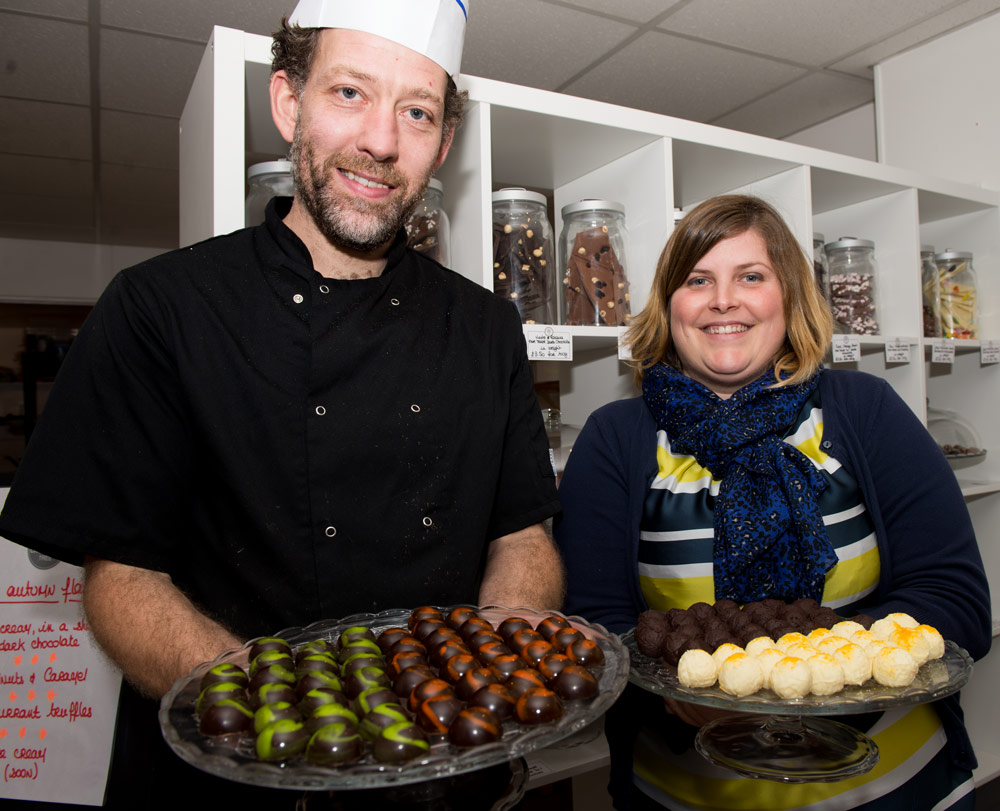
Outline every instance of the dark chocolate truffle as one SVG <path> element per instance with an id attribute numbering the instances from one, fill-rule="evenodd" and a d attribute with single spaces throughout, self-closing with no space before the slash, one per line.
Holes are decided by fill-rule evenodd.
<path id="1" fill-rule="evenodd" d="M 312 671 L 300 676 L 296 685 L 296 694 L 300 698 L 308 692 L 315 689 L 324 689 L 340 692 L 344 691 L 343 683 L 335 674 L 325 671 Z"/>
<path id="2" fill-rule="evenodd" d="M 399 701 L 399 696 L 391 689 L 387 687 L 375 687 L 364 691 L 354 699 L 354 707 L 359 715 L 364 715 L 371 712 L 380 705 L 389 704 L 397 704 Z"/>
<path id="3" fill-rule="evenodd" d="M 387 664 L 386 670 L 391 679 L 395 679 L 405 670 L 418 665 L 427 665 L 428 661 L 425 655 L 417 651 L 409 650 L 404 650 L 394 654 Z"/>
<path id="4" fill-rule="evenodd" d="M 497 683 L 487 685 L 474 693 L 468 700 L 468 705 L 484 707 L 489 710 L 502 720 L 513 715 L 515 699 L 509 688 L 505 684 Z"/>
<path id="5" fill-rule="evenodd" d="M 479 616 L 474 616 L 461 625 L 458 630 L 463 641 L 466 641 L 479 630 L 494 630 L 492 624 L 484 618 Z"/>
<path id="6" fill-rule="evenodd" d="M 266 761 L 282 761 L 290 759 L 304 751 L 310 737 L 302 722 L 284 718 L 265 727 L 258 735 L 256 741 L 256 751 L 258 759 Z"/>
<path id="7" fill-rule="evenodd" d="M 524 668 L 516 671 L 511 675 L 506 683 L 515 697 L 519 697 L 522 693 L 529 689 L 545 686 L 545 681 L 541 674 L 536 670 L 528 668 Z"/>
<path id="8" fill-rule="evenodd" d="M 331 723 L 344 723 L 356 728 L 360 725 L 359 719 L 356 713 L 347 706 L 339 704 L 328 704 L 317 707 L 313 713 L 305 722 L 307 732 L 313 734 L 324 725 Z"/>
<path id="9" fill-rule="evenodd" d="M 428 666 L 422 665 L 409 668 L 401 673 L 393 682 L 393 688 L 397 695 L 403 700 L 407 700 L 410 694 L 417 685 L 437 677 Z"/>
<path id="10" fill-rule="evenodd" d="M 408 721 L 403 721 L 392 725 L 383 730 L 375 740 L 373 754 L 377 761 L 389 763 L 398 763 L 407 761 L 428 754 L 430 747 L 425 735 L 416 725 Z"/>
<path id="11" fill-rule="evenodd" d="M 605 656 L 598 643 L 590 639 L 584 638 L 573 642 L 566 650 L 566 654 L 576 663 L 588 667 L 598 666 L 603 664 L 605 660 Z"/>
<path id="12" fill-rule="evenodd" d="M 550 689 L 563 699 L 570 700 L 581 700 L 594 698 L 599 693 L 599 685 L 595 677 L 583 666 L 570 664 L 559 672 L 549 683 Z"/>
<path id="13" fill-rule="evenodd" d="M 281 638 L 275 637 L 263 637 L 256 640 L 252 645 L 248 653 L 248 661 L 252 661 L 262 652 L 268 650 L 279 650 L 291 655 L 291 649 L 287 641 Z"/>
<path id="14" fill-rule="evenodd" d="M 318 707 L 327 704 L 345 704 L 347 699 L 344 693 L 340 691 L 326 688 L 318 688 L 307 691 L 300 699 L 297 706 L 303 716 L 311 715 Z"/>
<path id="15" fill-rule="evenodd" d="M 547 641 L 551 642 L 554 635 L 559 629 L 571 627 L 570 623 L 563 617 L 555 615 L 549 615 L 537 624 L 536 629 L 543 637 Z"/>
<path id="16" fill-rule="evenodd" d="M 361 720 L 358 728 L 362 736 L 368 740 L 373 740 L 378 737 L 381 731 L 400 721 L 410 721 L 409 717 L 399 704 L 383 704 L 376 707 Z"/>
<path id="17" fill-rule="evenodd" d="M 462 707 L 462 703 L 453 695 L 440 694 L 429 698 L 420 703 L 415 712 L 416 723 L 425 731 L 432 734 L 446 734 L 451 723 L 458 714 Z"/>
<path id="18" fill-rule="evenodd" d="M 408 620 L 408 627 L 412 630 L 420 620 L 428 618 L 444 621 L 444 616 L 440 610 L 432 606 L 421 606 L 413 610 L 410 614 Z"/>
<path id="19" fill-rule="evenodd" d="M 487 665 L 491 664 L 498 657 L 513 654 L 504 642 L 492 640 L 485 643 L 475 650 L 475 655 L 483 664 Z"/>
<path id="20" fill-rule="evenodd" d="M 399 640 L 406 637 L 412 637 L 408 630 L 400 627 L 391 627 L 384 630 L 378 635 L 377 640 L 379 647 L 383 654 L 387 654 L 390 648 Z"/>
<path id="21" fill-rule="evenodd" d="M 516 631 L 524 629 L 532 629 L 531 623 L 525 619 L 520 617 L 510 617 L 501 622 L 497 629 L 503 639 L 509 644 L 511 638 Z"/>
<path id="22" fill-rule="evenodd" d="M 363 641 L 377 644 L 376 636 L 372 630 L 365 626 L 352 626 L 343 630 L 339 636 L 337 642 L 337 648 L 341 650 L 345 647 Z"/>
<path id="23" fill-rule="evenodd" d="M 312 735 L 306 746 L 305 755 L 307 761 L 319 765 L 338 765 L 355 761 L 361 757 L 363 749 L 361 737 L 357 730 L 344 723 L 331 723 L 320 728 Z"/>
<path id="24" fill-rule="evenodd" d="M 463 747 L 472 747 L 497 741 L 502 735 L 502 729 L 500 719 L 488 709 L 478 706 L 470 706 L 461 710 L 451 723 L 448 730 L 449 741 L 456 746 Z"/>
<path id="25" fill-rule="evenodd" d="M 548 689 L 535 687 L 526 691 L 518 697 L 515 707 L 515 716 L 519 723 L 530 725 L 545 723 L 555 720 L 562 716 L 564 711 L 562 701 L 556 693 Z"/>
<path id="26" fill-rule="evenodd" d="M 253 729 L 254 714 L 247 702 L 241 698 L 224 698 L 209 706 L 199 717 L 199 730 L 203 735 L 216 736 L 235 734 Z"/>
<path id="27" fill-rule="evenodd" d="M 466 606 L 459 606 L 452 609 L 448 614 L 446 618 L 446 623 L 451 627 L 457 630 L 467 620 L 478 615 L 473 607 Z"/>
<path id="28" fill-rule="evenodd" d="M 276 649 L 263 651 L 250 662 L 249 675 L 251 679 L 262 669 L 272 665 L 279 665 L 290 670 L 294 670 L 294 661 L 290 652 Z"/>
<path id="29" fill-rule="evenodd" d="M 455 691 L 452 685 L 440 678 L 434 678 L 417 685 L 410 694 L 407 705 L 412 712 L 416 712 L 420 704 L 428 698 L 437 695 L 444 695 L 455 696 Z"/>
<path id="30" fill-rule="evenodd" d="M 523 648 L 529 643 L 536 640 L 542 640 L 544 641 L 540 633 L 531 628 L 516 630 L 507 641 L 512 651 L 522 655 Z"/>
<path id="31" fill-rule="evenodd" d="M 221 682 L 226 682 L 238 684 L 245 688 L 248 686 L 249 679 L 245 671 L 237 665 L 232 663 L 220 663 L 209 669 L 203 676 L 199 684 L 199 691 L 203 690 L 211 684 Z"/>
<path id="32" fill-rule="evenodd" d="M 577 639 L 584 637 L 584 634 L 577 628 L 570 627 L 559 629 L 555 633 L 550 641 L 559 652 L 564 652 L 567 646 Z"/>
<path id="33" fill-rule="evenodd" d="M 242 686 L 235 682 L 216 682 L 209 685 L 202 690 L 197 699 L 195 705 L 196 712 L 200 715 L 215 703 L 224 699 L 242 699 L 246 697 L 246 692 Z"/>
<path id="34" fill-rule="evenodd" d="M 303 721 L 302 716 L 296 705 L 284 701 L 262 705 L 252 716 L 254 731 L 259 734 L 266 726 L 279 720 L 289 719 L 299 721 Z"/>
<path id="35" fill-rule="evenodd" d="M 537 668 L 547 682 L 551 681 L 559 672 L 567 666 L 573 664 L 572 660 L 566 655 L 558 652 L 552 652 L 541 659 L 537 664 Z"/>
<path id="36" fill-rule="evenodd" d="M 455 685 L 455 690 L 458 697 L 463 700 L 467 700 L 474 693 L 482 687 L 498 681 L 496 673 L 490 668 L 480 667 L 476 667 L 471 669 L 462 675 Z"/>
<path id="37" fill-rule="evenodd" d="M 480 666 L 477 659 L 468 653 L 459 653 L 449 658 L 441 669 L 441 676 L 454 684 L 458 682 L 465 673 Z"/>
<path id="38" fill-rule="evenodd" d="M 514 671 L 527 667 L 527 663 L 517 654 L 509 653 L 496 656 L 490 660 L 489 666 L 497 675 L 501 681 L 506 681 Z"/>
<path id="39" fill-rule="evenodd" d="M 258 689 L 250 694 L 250 698 L 252 707 L 257 708 L 266 704 L 281 701 L 286 701 L 290 703 L 297 703 L 298 697 L 293 685 L 282 682 L 271 682 L 260 685 Z"/>
<path id="40" fill-rule="evenodd" d="M 354 698 L 364 691 L 373 687 L 390 686 L 389 676 L 380 668 L 372 666 L 367 666 L 359 669 L 349 675 L 344 683 L 345 692 L 349 698 Z"/>

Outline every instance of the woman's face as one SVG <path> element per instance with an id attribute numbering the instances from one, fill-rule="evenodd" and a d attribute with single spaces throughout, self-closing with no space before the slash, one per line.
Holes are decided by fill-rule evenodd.
<path id="1" fill-rule="evenodd" d="M 787 337 L 780 281 L 771 265 L 763 239 L 756 231 L 750 230 L 736 236 L 720 241 L 698 261 L 690 274 L 669 299 L 671 337 L 684 373 L 707 387 L 720 397 L 727 398 L 740 388 L 758 377 L 770 366 Z"/>

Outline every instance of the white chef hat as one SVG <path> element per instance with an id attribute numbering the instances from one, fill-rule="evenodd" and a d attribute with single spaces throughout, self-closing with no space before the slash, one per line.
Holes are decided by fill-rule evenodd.
<path id="1" fill-rule="evenodd" d="M 427 57 L 445 69 L 448 75 L 453 77 L 458 74 L 462 55 L 469 0 L 300 0 L 289 19 L 290 24 L 306 28 L 344 28 L 373 34 L 398 43 Z"/>

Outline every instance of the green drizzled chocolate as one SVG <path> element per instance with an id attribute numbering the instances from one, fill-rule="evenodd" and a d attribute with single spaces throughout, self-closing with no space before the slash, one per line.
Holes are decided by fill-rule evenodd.
<path id="1" fill-rule="evenodd" d="M 285 701 L 262 705 L 253 715 L 253 724 L 255 732 L 259 734 L 266 727 L 279 720 L 289 719 L 301 722 L 302 718 L 300 711 L 295 705 Z"/>
<path id="2" fill-rule="evenodd" d="M 210 736 L 228 735 L 250 730 L 252 728 L 254 715 L 247 702 L 243 699 L 224 698 L 213 704 L 199 717 L 199 730 L 202 734 Z"/>
<path id="3" fill-rule="evenodd" d="M 232 663 L 220 663 L 209 669 L 203 676 L 200 682 L 199 689 L 203 690 L 211 684 L 223 682 L 229 682 L 239 684 L 245 688 L 248 684 L 249 680 L 245 671 L 237 665 Z"/>
<path id="4" fill-rule="evenodd" d="M 382 704 L 375 708 L 365 716 L 360 723 L 359 730 L 362 736 L 367 740 L 375 740 L 382 731 L 397 723 L 411 720 L 399 704 Z"/>
<path id="5" fill-rule="evenodd" d="M 213 704 L 223 699 L 232 698 L 243 698 L 247 695 L 242 685 L 234 682 L 217 682 L 207 686 L 199 695 L 195 707 L 197 713 L 201 715 Z"/>
<path id="6" fill-rule="evenodd" d="M 256 751 L 258 759 L 268 761 L 281 761 L 290 759 L 305 750 L 310 737 L 302 722 L 284 718 L 265 727 L 258 735 L 256 742 Z"/>
<path id="7" fill-rule="evenodd" d="M 400 763 L 419 757 L 428 753 L 430 748 L 426 737 L 420 729 L 408 720 L 395 723 L 383 730 L 375 740 L 373 754 L 376 760 L 387 763 Z"/>
<path id="8" fill-rule="evenodd" d="M 317 730 L 309 740 L 306 749 L 306 758 L 309 762 L 321 765 L 337 765 L 357 760 L 362 754 L 362 738 L 355 729 L 344 723 L 332 723 Z"/>
<path id="9" fill-rule="evenodd" d="M 312 715 L 305 721 L 307 730 L 311 735 L 328 723 L 345 723 L 356 729 L 359 725 L 359 719 L 352 709 L 342 704 L 326 704 L 316 708 Z"/>

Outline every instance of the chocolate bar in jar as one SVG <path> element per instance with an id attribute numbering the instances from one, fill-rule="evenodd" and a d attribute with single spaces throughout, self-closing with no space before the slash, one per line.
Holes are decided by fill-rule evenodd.
<path id="1" fill-rule="evenodd" d="M 630 318 L 630 294 L 626 268 L 627 233 L 624 218 L 624 207 L 619 203 L 603 200 L 585 200 L 562 208 L 563 228 L 560 243 L 562 253 L 564 308 L 564 324 L 572 325 L 625 326 Z"/>

